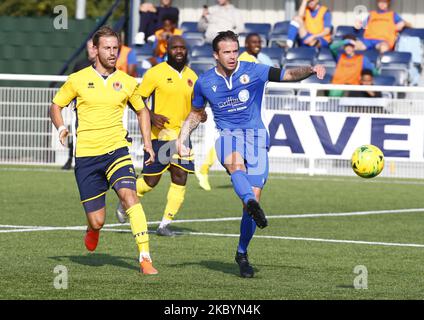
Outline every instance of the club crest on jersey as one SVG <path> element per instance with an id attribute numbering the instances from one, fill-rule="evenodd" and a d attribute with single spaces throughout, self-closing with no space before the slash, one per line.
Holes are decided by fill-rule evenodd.
<path id="1" fill-rule="evenodd" d="M 244 90 L 240 91 L 238 95 L 238 99 L 242 102 L 247 102 L 249 100 L 250 96 L 250 94 L 248 90 Z"/>
<path id="2" fill-rule="evenodd" d="M 94 83 L 93 82 L 89 82 L 88 84 L 88 88 L 90 88 L 94 89 L 95 87 L 94 88 Z"/>
<path id="3" fill-rule="evenodd" d="M 240 78 L 240 82 L 243 84 L 248 84 L 250 82 L 250 78 L 247 74 L 243 74 Z"/>
<path id="4" fill-rule="evenodd" d="M 122 89 L 122 84 L 119 82 L 114 82 L 113 85 L 114 90 L 119 91 Z"/>
<path id="5" fill-rule="evenodd" d="M 190 79 L 189 80 L 188 78 L 187 83 L 191 88 L 193 85 L 193 81 Z"/>

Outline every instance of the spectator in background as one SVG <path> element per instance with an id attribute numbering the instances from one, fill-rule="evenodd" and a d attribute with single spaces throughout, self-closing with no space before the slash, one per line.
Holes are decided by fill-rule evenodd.
<path id="1" fill-rule="evenodd" d="M 302 0 L 297 16 L 291 21 L 288 34 L 287 46 L 290 48 L 294 46 L 297 36 L 299 36 L 301 41 L 301 45 L 316 47 L 328 47 L 331 41 L 332 21 L 332 17 L 331 13 L 327 7 L 320 4 L 320 0 Z"/>
<path id="2" fill-rule="evenodd" d="M 374 98 L 379 98 L 383 97 L 381 92 L 367 91 L 350 91 L 348 94 L 349 97 L 353 97 Z M 360 85 L 369 86 L 375 85 L 374 84 L 374 76 L 373 71 L 368 69 L 364 69 L 361 74 L 361 76 Z"/>
<path id="3" fill-rule="evenodd" d="M 122 71 L 133 77 L 137 77 L 137 58 L 134 50 L 122 44 L 121 44 L 117 61 L 116 66 L 117 69 Z"/>
<path id="4" fill-rule="evenodd" d="M 361 74 L 364 69 L 374 70 L 376 72 L 375 66 L 367 57 L 362 54 L 357 54 L 355 51 L 355 43 L 356 37 L 352 35 L 347 35 L 342 42 L 335 43 L 331 47 L 332 53 L 338 52 L 338 47 L 339 49 L 341 44 L 345 50 L 337 55 L 337 66 L 332 80 L 332 84 L 351 85 L 359 85 L 361 80 Z M 330 90 L 330 96 L 342 96 L 344 91 L 337 90 Z"/>
<path id="5" fill-rule="evenodd" d="M 156 31 L 154 35 L 155 40 L 154 41 L 154 56 L 148 59 L 148 63 L 143 63 L 143 68 L 147 69 L 152 66 L 156 65 L 167 60 L 166 53 L 167 55 L 167 50 L 168 40 L 173 36 L 180 36 L 184 33 L 182 30 L 177 28 L 177 23 L 174 15 L 164 16 L 163 19 L 162 28 Z"/>
<path id="6" fill-rule="evenodd" d="M 237 34 L 243 32 L 244 28 L 244 23 L 240 11 L 231 4 L 229 0 L 217 0 L 217 4 L 209 8 L 205 5 L 202 15 L 198 24 L 198 30 L 201 32 L 205 32 L 205 40 L 207 43 L 211 43 L 218 33 L 223 30 L 231 30 Z"/>
<path id="7" fill-rule="evenodd" d="M 86 43 L 86 57 L 82 59 L 77 61 L 74 66 L 72 73 L 74 73 L 87 67 L 91 65 L 95 62 L 96 56 L 96 52 L 95 52 L 92 39 L 89 39 Z"/>
<path id="8" fill-rule="evenodd" d="M 358 29 L 365 28 L 364 37 L 357 41 L 356 49 L 359 50 L 377 49 L 381 54 L 385 52 L 393 50 L 397 39 L 398 33 L 406 27 L 410 27 L 411 25 L 403 20 L 398 14 L 390 10 L 390 0 L 377 0 L 377 4 L 378 10 L 370 12 L 369 16 L 365 22 L 359 21 L 355 21 L 355 28 Z"/>
<path id="9" fill-rule="evenodd" d="M 245 40 L 245 45 L 246 51 L 242 53 L 239 57 L 238 61 L 244 61 L 264 64 L 266 65 L 275 67 L 274 64 L 269 56 L 261 52 L 262 48 L 262 43 L 260 35 L 256 33 L 249 33 Z"/>
<path id="10" fill-rule="evenodd" d="M 140 5 L 140 21 L 139 32 L 142 32 L 144 35 L 144 42 L 159 29 L 162 28 L 163 17 L 171 15 L 175 17 L 176 24 L 178 25 L 179 15 L 179 9 L 175 7 L 172 7 L 172 0 L 160 0 L 160 6 L 156 7 L 151 3 L 144 3 Z"/>

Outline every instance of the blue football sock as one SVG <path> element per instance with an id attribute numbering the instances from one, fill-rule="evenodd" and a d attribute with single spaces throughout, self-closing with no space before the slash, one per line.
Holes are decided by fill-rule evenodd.
<path id="1" fill-rule="evenodd" d="M 292 21 L 289 26 L 288 33 L 288 39 L 292 41 L 294 43 L 298 34 L 299 27 L 297 23 L 297 22 Z"/>
<path id="2" fill-rule="evenodd" d="M 234 190 L 239 197 L 243 202 L 245 205 L 251 199 L 252 199 L 256 200 L 252 187 L 248 179 L 246 172 L 239 170 L 237 170 L 231 174 L 231 179 L 233 186 Z"/>
<path id="3" fill-rule="evenodd" d="M 240 226 L 240 235 L 238 247 L 237 251 L 240 253 L 247 253 L 247 248 L 255 232 L 256 228 L 256 224 L 251 216 L 249 216 L 246 210 L 243 210 L 243 214 Z"/>

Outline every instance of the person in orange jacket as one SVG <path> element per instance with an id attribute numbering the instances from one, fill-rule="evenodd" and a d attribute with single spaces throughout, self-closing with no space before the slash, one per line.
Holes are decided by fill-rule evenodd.
<path id="1" fill-rule="evenodd" d="M 121 44 L 117 61 L 116 66 L 117 69 L 122 71 L 133 77 L 137 77 L 137 60 L 135 52 L 131 48 Z"/>
<path id="2" fill-rule="evenodd" d="M 169 16 L 164 16 L 162 28 L 157 30 L 154 34 L 155 38 L 154 47 L 154 56 L 148 59 L 152 66 L 156 65 L 167 60 L 166 53 L 167 55 L 167 44 L 169 39 L 173 36 L 180 36 L 184 33 L 182 29 L 177 28 L 176 17 L 171 15 L 167 15 Z"/>
<path id="3" fill-rule="evenodd" d="M 328 47 L 331 41 L 332 21 L 332 17 L 331 13 L 327 7 L 323 5 L 321 5 L 319 0 L 302 0 L 297 16 L 291 21 L 288 33 L 287 45 L 289 48 L 293 47 L 298 35 L 300 38 L 301 45 L 320 47 Z"/>
<path id="4" fill-rule="evenodd" d="M 356 38 L 352 34 L 344 37 L 343 44 L 343 52 L 338 53 L 337 60 L 337 65 L 332 81 L 333 84 L 351 85 L 359 85 L 361 78 L 361 74 L 364 69 L 375 71 L 375 66 L 367 57 L 362 54 L 355 52 L 355 42 Z"/>
<path id="5" fill-rule="evenodd" d="M 371 11 L 366 21 L 356 21 L 355 28 L 359 29 L 361 28 L 365 29 L 363 37 L 357 41 L 356 50 L 360 50 L 377 49 L 381 54 L 385 52 L 393 50 L 398 37 L 398 33 L 406 27 L 410 27 L 410 24 L 406 22 L 395 12 L 390 9 L 391 0 L 376 0 L 378 9 L 375 11 Z"/>

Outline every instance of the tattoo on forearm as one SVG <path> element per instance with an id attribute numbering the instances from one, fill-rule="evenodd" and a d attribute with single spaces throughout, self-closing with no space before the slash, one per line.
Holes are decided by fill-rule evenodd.
<path id="1" fill-rule="evenodd" d="M 180 138 L 181 141 L 186 141 L 194 129 L 196 129 L 201 121 L 201 114 L 197 112 L 190 112 L 181 129 Z"/>
<path id="2" fill-rule="evenodd" d="M 312 67 L 310 66 L 303 66 L 305 67 L 300 67 L 286 70 L 286 73 L 284 77 L 284 80 L 289 81 L 299 81 L 303 80 L 307 78 L 313 74 Z"/>

